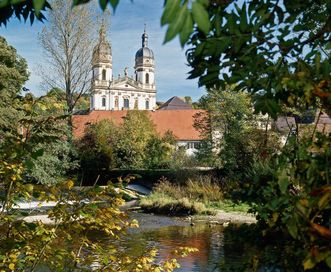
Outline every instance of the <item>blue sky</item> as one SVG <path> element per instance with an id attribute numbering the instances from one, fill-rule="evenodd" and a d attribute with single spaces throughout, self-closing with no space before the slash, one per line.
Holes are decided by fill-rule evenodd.
<path id="1" fill-rule="evenodd" d="M 115 13 L 111 19 L 111 26 L 108 32 L 108 36 L 112 44 L 114 77 L 123 73 L 124 67 L 129 67 L 129 75 L 133 74 L 134 58 L 136 52 L 141 46 L 141 37 L 144 27 L 144 23 L 146 23 L 149 36 L 149 46 L 154 52 L 156 60 L 157 100 L 164 101 L 175 95 L 180 96 L 191 96 L 195 101 L 204 93 L 204 89 L 198 87 L 197 80 L 187 80 L 187 74 L 190 69 L 186 64 L 185 51 L 180 46 L 178 38 L 162 46 L 166 28 L 159 25 L 162 12 L 163 0 L 134 0 L 134 4 L 129 0 L 121 0 L 119 5 Z M 31 74 L 26 86 L 37 95 L 43 94 L 40 85 L 41 79 L 38 75 L 37 71 L 43 61 L 43 53 L 38 41 L 38 32 L 40 32 L 44 24 L 36 21 L 32 26 L 28 23 L 19 22 L 15 17 L 6 27 L 0 27 L 0 35 L 5 37 L 9 43 L 15 47 L 20 55 L 27 60 Z"/>

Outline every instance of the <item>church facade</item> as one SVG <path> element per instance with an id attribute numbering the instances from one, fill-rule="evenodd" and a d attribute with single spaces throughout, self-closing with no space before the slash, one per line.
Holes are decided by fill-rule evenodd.
<path id="1" fill-rule="evenodd" d="M 110 43 L 106 38 L 106 30 L 104 24 L 99 31 L 99 40 L 93 51 L 92 66 L 92 83 L 90 103 L 90 110 L 107 110 L 111 111 L 122 110 L 156 110 L 156 95 L 155 72 L 155 60 L 153 51 L 148 46 L 148 36 L 145 30 L 142 36 L 142 43 L 141 47 L 136 53 L 135 57 L 134 76 L 132 77 L 128 75 L 127 68 L 125 68 L 123 76 L 114 77 L 113 73 L 112 52 L 112 48 Z"/>
<path id="2" fill-rule="evenodd" d="M 92 80 L 90 98 L 90 110 L 82 113 L 78 112 L 73 115 L 73 132 L 74 138 L 79 139 L 83 136 L 87 127 L 102 120 L 106 119 L 113 122 L 117 125 L 121 125 L 129 110 L 147 110 L 150 119 L 154 124 L 157 133 L 162 136 L 169 131 L 173 132 L 176 139 L 178 147 L 185 147 L 187 155 L 192 155 L 196 152 L 196 148 L 202 139 L 200 134 L 194 126 L 195 116 L 203 111 L 195 109 L 177 97 L 173 97 L 157 108 L 156 97 L 157 90 L 155 80 L 155 57 L 153 52 L 148 46 L 148 36 L 145 29 L 142 35 L 142 41 L 141 48 L 137 51 L 135 55 L 134 76 L 129 76 L 126 68 L 123 75 L 115 78 L 113 74 L 112 49 L 111 44 L 106 38 L 106 30 L 103 24 L 99 32 L 99 38 L 97 43 L 93 50 L 92 61 Z"/>

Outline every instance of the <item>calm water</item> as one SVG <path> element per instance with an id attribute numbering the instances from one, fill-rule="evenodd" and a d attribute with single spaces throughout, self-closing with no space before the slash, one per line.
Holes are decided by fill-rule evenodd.
<path id="1" fill-rule="evenodd" d="M 180 221 L 174 222 L 172 218 L 154 216 L 148 219 L 148 215 L 138 215 L 138 222 L 140 220 L 141 228 L 131 233 L 128 238 L 124 243 L 132 255 L 140 254 L 148 248 L 155 247 L 159 249 L 158 259 L 161 260 L 173 255 L 170 253 L 177 247 L 185 246 L 198 248 L 199 252 L 193 253 L 186 257 L 179 260 L 181 268 L 175 271 L 181 272 L 214 271 L 243 271 L 248 268 L 249 264 L 245 267 L 245 263 L 252 259 L 250 257 L 253 252 L 248 245 L 238 242 L 235 236 L 231 233 L 227 232 L 223 226 L 219 225 L 210 226 L 207 224 L 203 223 L 190 226 L 186 223 Z M 263 267 L 258 271 L 279 271 L 281 270 Z"/>

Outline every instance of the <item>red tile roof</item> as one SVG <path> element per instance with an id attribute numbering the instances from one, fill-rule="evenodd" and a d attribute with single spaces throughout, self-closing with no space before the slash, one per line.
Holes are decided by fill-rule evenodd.
<path id="1" fill-rule="evenodd" d="M 161 135 L 165 135 L 163 134 L 170 129 L 178 140 L 201 140 L 202 138 L 199 132 L 193 127 L 195 114 L 203 112 L 202 110 L 189 109 L 187 110 L 173 110 L 151 111 L 148 112 L 149 115 L 156 127 L 156 131 Z M 123 123 L 123 117 L 125 117 L 128 111 L 93 111 L 86 115 L 73 115 L 73 126 L 74 128 L 73 132 L 74 138 L 79 138 L 83 136 L 85 128 L 89 124 L 93 124 L 105 119 L 112 120 L 115 124 L 119 124 Z"/>

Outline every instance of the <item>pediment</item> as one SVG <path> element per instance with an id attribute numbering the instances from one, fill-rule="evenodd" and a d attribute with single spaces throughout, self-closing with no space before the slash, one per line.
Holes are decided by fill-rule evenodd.
<path id="1" fill-rule="evenodd" d="M 116 80 L 115 80 L 111 86 L 111 89 L 117 89 L 126 90 L 137 91 L 141 90 L 134 82 L 132 79 L 126 78 L 128 79 Z"/>

